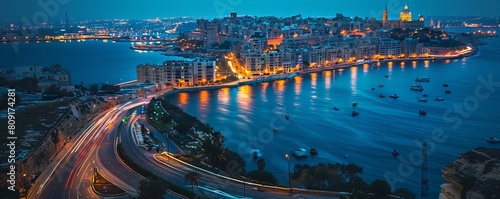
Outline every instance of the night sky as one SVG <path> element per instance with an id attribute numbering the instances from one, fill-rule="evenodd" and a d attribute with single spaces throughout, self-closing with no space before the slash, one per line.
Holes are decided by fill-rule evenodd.
<path id="1" fill-rule="evenodd" d="M 0 7 L 0 18 L 5 19 L 20 20 L 23 16 L 31 20 L 35 17 L 46 15 L 52 20 L 62 19 L 67 11 L 70 18 L 79 19 L 120 18 L 142 19 L 147 18 L 188 16 L 212 18 L 229 15 L 230 11 L 235 11 L 239 14 L 257 16 L 289 16 L 301 13 L 303 17 L 314 16 L 334 16 L 337 12 L 348 16 L 373 17 L 380 18 L 385 4 L 388 4 L 389 19 L 396 19 L 406 2 L 415 18 L 419 15 L 432 16 L 454 15 L 463 16 L 500 16 L 498 0 L 410 0 L 406 1 L 400 0 L 282 0 L 144 0 L 140 1 L 124 0 L 119 1 L 95 0 L 5 0 Z M 46 12 L 37 2 L 58 2 L 57 6 L 48 6 L 52 9 Z M 58 8 L 55 12 L 51 11 L 54 7 Z"/>

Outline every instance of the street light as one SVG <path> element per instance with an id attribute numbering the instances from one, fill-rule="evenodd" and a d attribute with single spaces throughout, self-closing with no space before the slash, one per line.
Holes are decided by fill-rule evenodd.
<path id="1" fill-rule="evenodd" d="M 287 157 L 288 165 L 288 182 L 289 180 L 288 184 L 290 191 L 291 194 L 292 190 L 291 185 L 290 170 L 290 159 L 289 154 L 285 154 L 286 159 Z"/>
<path id="2" fill-rule="evenodd" d="M 241 176 L 243 179 L 243 187 L 244 191 L 243 189 L 244 193 L 244 199 L 246 199 L 246 178 L 247 177 Z"/>

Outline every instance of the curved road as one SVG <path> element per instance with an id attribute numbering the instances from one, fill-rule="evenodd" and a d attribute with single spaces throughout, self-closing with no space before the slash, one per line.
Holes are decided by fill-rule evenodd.
<path id="1" fill-rule="evenodd" d="M 114 184 L 127 191 L 128 195 L 116 198 L 129 198 L 129 196 L 138 196 L 139 183 L 144 178 L 131 170 L 118 159 L 116 152 L 116 144 L 121 142 L 127 154 L 135 161 L 162 178 L 180 186 L 190 189 L 190 182 L 185 182 L 184 173 L 190 169 L 178 164 L 163 164 L 153 159 L 156 153 L 150 152 L 138 147 L 130 128 L 134 121 L 138 121 L 147 127 L 163 141 L 168 140 L 146 121 L 143 114 L 131 114 L 127 121 L 121 122 L 132 110 L 144 104 L 148 103 L 150 98 L 138 98 L 118 107 L 106 111 L 96 116 L 88 126 L 77 136 L 65 145 L 63 149 L 37 179 L 28 193 L 28 198 L 38 199 L 55 198 L 79 199 L 84 198 L 103 198 L 94 193 L 91 189 L 91 178 L 94 168 L 98 168 L 101 174 Z M 286 191 L 268 191 L 264 192 L 252 190 L 251 186 L 202 173 L 198 188 L 195 188 L 196 193 L 212 198 L 257 198 L 291 198 Z M 168 193 L 168 198 L 182 198 L 172 193 Z M 175 150 L 175 144 L 171 143 L 170 148 Z M 293 197 L 300 197 L 298 194 Z"/>

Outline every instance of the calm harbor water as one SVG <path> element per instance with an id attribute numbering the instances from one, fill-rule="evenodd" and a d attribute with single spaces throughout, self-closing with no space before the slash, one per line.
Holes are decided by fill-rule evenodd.
<path id="1" fill-rule="evenodd" d="M 88 40 L 84 42 L 79 42 L 74 40 L 63 42 L 58 41 L 44 42 L 32 42 L 26 43 L 22 42 L 14 43 L 0 43 L 0 66 L 12 71 L 15 66 L 27 66 L 36 65 L 47 66 L 55 64 L 59 64 L 70 71 L 71 75 L 71 80 L 73 84 L 80 84 L 81 81 L 87 86 L 93 83 L 107 83 L 112 84 L 134 80 L 137 78 L 136 73 L 136 65 L 148 63 L 158 64 L 168 59 L 180 59 L 177 57 L 169 57 L 161 55 L 161 52 L 140 52 L 129 49 L 132 44 L 131 42 L 112 42 L 112 39 L 105 42 L 102 40 Z M 196 23 L 188 23 L 179 26 L 178 32 L 193 31 L 196 27 Z M 168 35 L 168 37 L 176 37 L 177 33 Z M 160 37 L 164 38 L 167 36 L 163 33 Z"/>
<path id="2" fill-rule="evenodd" d="M 478 78 L 492 76 L 493 81 L 500 82 L 500 38 L 485 40 L 490 44 L 480 47 L 480 53 L 476 56 L 457 60 L 426 62 L 394 62 L 374 66 L 368 65 L 299 76 L 292 79 L 239 87 L 177 94 L 169 97 L 170 101 L 222 132 L 226 137 L 227 146 L 244 156 L 247 161 L 247 170 L 252 170 L 257 168 L 251 157 L 250 150 L 259 149 L 267 163 L 266 169 L 274 173 L 283 184 L 287 185 L 287 161 L 284 155 L 298 148 L 310 149 L 315 146 L 320 154 L 301 159 L 291 158 L 291 164 L 315 164 L 323 162 L 333 162 L 356 163 L 364 168 L 363 178 L 369 182 L 379 178 L 392 182 L 393 187 L 408 187 L 419 196 L 421 177 L 421 141 L 425 140 L 429 143 L 428 162 L 428 175 L 431 198 L 436 198 L 440 191 L 439 185 L 444 183 L 440 170 L 447 164 L 455 160 L 457 155 L 481 146 L 500 148 L 500 145 L 492 145 L 485 142 L 487 136 L 500 136 L 500 93 L 497 87 L 486 100 L 472 101 L 477 86 L 482 84 Z M 421 93 L 409 89 L 416 77 L 431 77 L 430 83 L 419 83 L 426 89 Z M 468 102 L 463 110 L 468 114 L 460 116 L 454 107 Z M 379 98 L 379 94 L 390 95 L 395 93 L 399 95 L 400 99 Z M 429 95 L 429 102 L 419 102 L 417 98 L 421 98 L 424 93 Z M 401 154 L 399 158 L 393 158 L 390 153 L 397 149 Z M 419 116 L 418 110 L 427 110 L 427 116 Z M 356 117 L 350 116 L 353 109 L 361 113 Z M 435 101 L 435 97 L 443 97 L 445 101 Z M 291 115 L 288 121 L 283 117 L 287 113 Z M 279 128 L 278 133 L 272 130 L 275 126 Z M 432 132 L 443 132 L 434 137 Z M 446 89 L 451 90 L 452 94 L 445 94 Z M 358 103 L 357 107 L 351 106 L 354 101 Z M 449 84 L 448 88 L 442 87 L 444 83 Z M 338 112 L 332 107 L 339 107 Z M 380 89 L 379 84 L 385 85 Z"/>
<path id="3" fill-rule="evenodd" d="M 80 42 L 74 41 L 68 42 L 52 41 L 49 43 L 44 42 L 14 43 L 0 43 L 0 67 L 5 67 L 10 70 L 15 66 L 26 66 L 35 65 L 48 66 L 54 64 L 59 64 L 70 70 L 71 76 L 71 80 L 73 84 L 80 84 L 81 81 L 86 85 L 93 83 L 108 83 L 112 84 L 136 79 L 136 67 L 138 64 L 151 63 L 162 63 L 167 57 L 158 52 L 154 52 L 140 53 L 130 49 L 131 42 L 118 42 L 114 43 L 110 40 L 106 43 L 101 40 L 92 40 L 90 41 Z M 14 47 L 17 47 L 18 51 L 16 52 Z"/>

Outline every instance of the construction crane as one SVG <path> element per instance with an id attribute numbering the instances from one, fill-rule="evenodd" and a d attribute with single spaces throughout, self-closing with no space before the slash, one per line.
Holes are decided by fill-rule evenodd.
<path id="1" fill-rule="evenodd" d="M 429 187 L 428 180 L 428 176 L 427 157 L 427 144 L 426 142 L 422 142 L 422 172 L 421 191 L 421 199 L 428 199 L 428 193 Z"/>

